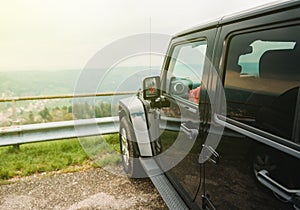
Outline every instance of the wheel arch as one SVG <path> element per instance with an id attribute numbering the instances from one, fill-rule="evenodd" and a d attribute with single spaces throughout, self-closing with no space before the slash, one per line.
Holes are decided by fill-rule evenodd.
<path id="1" fill-rule="evenodd" d="M 143 104 L 137 96 L 134 96 L 120 100 L 119 105 L 119 116 L 120 122 L 123 117 L 126 117 L 131 125 L 136 140 L 136 144 L 134 144 L 134 149 L 136 153 L 137 154 L 142 157 L 149 157 L 153 156 L 153 153 L 150 139 L 148 131 L 146 112 Z"/>

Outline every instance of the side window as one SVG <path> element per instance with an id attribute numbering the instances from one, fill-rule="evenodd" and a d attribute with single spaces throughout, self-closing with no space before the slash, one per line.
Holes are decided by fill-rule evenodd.
<path id="1" fill-rule="evenodd" d="M 283 138 L 298 142 L 295 131 L 296 113 L 296 109 L 298 101 L 300 81 L 300 26 L 292 26 L 290 27 L 280 28 L 237 35 L 232 37 L 229 44 L 228 55 L 226 63 L 225 84 L 225 90 L 227 102 L 227 117 L 260 129 Z"/>
<path id="2" fill-rule="evenodd" d="M 179 97 L 182 99 L 188 100 L 194 103 L 199 103 L 199 95 L 201 86 L 201 82 L 204 65 L 207 45 L 206 41 L 202 40 L 202 41 L 191 42 L 175 46 L 173 50 L 172 56 L 168 67 L 167 76 L 166 89 L 166 93 L 174 97 Z"/>

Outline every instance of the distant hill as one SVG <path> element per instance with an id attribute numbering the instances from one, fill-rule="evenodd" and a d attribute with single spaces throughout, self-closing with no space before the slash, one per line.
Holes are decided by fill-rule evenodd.
<path id="1" fill-rule="evenodd" d="M 73 94 L 77 84 L 77 82 L 82 70 L 62 70 L 60 71 L 30 71 L 0 72 L 0 97 L 21 96 L 35 96 L 50 95 Z M 106 75 L 103 81 L 99 81 L 98 89 L 97 92 L 120 91 L 129 91 L 138 90 L 142 85 L 142 79 L 147 76 L 151 75 L 150 71 L 145 71 L 146 67 L 118 67 L 110 70 Z M 102 74 L 106 71 L 90 70 Z"/>
<path id="2" fill-rule="evenodd" d="M 30 71 L 8 72 L 0 72 L 0 97 L 3 97 L 3 92 L 6 97 L 11 95 L 16 96 L 36 96 L 45 95 L 64 94 L 68 94 L 72 93 L 78 77 L 81 71 L 78 70 L 65 70 L 61 71 Z"/>
<path id="3" fill-rule="evenodd" d="M 154 71 L 149 71 L 147 67 L 118 67 L 107 70 L 72 70 L 50 71 L 27 71 L 5 72 L 0 72 L 0 98 L 8 98 L 14 96 L 37 96 L 60 95 L 74 94 L 76 88 L 76 93 L 89 93 L 135 91 L 142 87 L 142 78 L 155 74 Z M 116 107 L 119 101 L 123 97 L 128 97 L 126 94 L 125 96 L 105 97 L 72 99 L 39 100 L 25 101 L 18 101 L 14 107 L 14 103 L 8 102 L 0 103 L 0 127 L 10 126 L 14 124 L 27 124 L 54 121 L 69 120 L 73 118 L 74 110 L 77 118 L 89 118 L 94 116 L 99 117 L 117 115 L 118 111 Z M 159 73 L 156 70 L 156 75 Z"/>

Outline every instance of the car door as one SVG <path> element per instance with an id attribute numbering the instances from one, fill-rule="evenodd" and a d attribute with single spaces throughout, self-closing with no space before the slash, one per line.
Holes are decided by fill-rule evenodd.
<path id="1" fill-rule="evenodd" d="M 212 29 L 204 32 L 198 32 L 187 37 L 175 39 L 172 43 L 164 67 L 166 70 L 163 76 L 162 86 L 163 92 L 162 97 L 169 102 L 169 106 L 160 108 L 160 126 L 161 132 L 160 139 L 162 147 L 162 155 L 157 159 L 161 167 L 165 172 L 167 176 L 187 203 L 191 204 L 194 200 L 199 188 L 201 180 L 201 174 L 200 165 L 198 161 L 201 148 L 199 136 L 199 126 L 201 121 L 200 117 L 199 108 L 200 92 L 203 85 L 202 77 L 205 69 L 209 68 L 212 51 L 208 46 L 213 46 L 213 42 L 216 30 Z"/>
<path id="2" fill-rule="evenodd" d="M 289 23 L 273 25 L 268 27 L 253 28 L 230 33 L 230 30 L 245 27 L 247 23 L 242 23 L 226 26 L 221 30 L 225 33 L 220 37 L 226 39 L 226 49 L 223 49 L 224 73 L 224 85 L 227 104 L 227 115 L 215 115 L 216 119 L 210 122 L 211 126 L 215 123 L 225 124 L 226 128 L 218 145 L 214 152 L 220 157 L 219 162 L 206 161 L 204 165 L 205 169 L 205 189 L 202 193 L 206 209 L 299 209 L 300 205 L 300 155 L 299 132 L 300 70 L 299 72 L 300 41 L 299 37 L 300 31 L 299 20 Z M 219 47 L 225 43 L 221 40 Z"/>

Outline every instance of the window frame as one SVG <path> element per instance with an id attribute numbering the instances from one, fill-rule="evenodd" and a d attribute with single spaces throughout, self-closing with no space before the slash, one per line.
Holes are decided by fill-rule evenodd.
<path id="1" fill-rule="evenodd" d="M 163 95 L 170 98 L 175 98 L 177 101 L 187 105 L 192 106 L 195 108 L 198 108 L 198 104 L 196 103 L 194 103 L 181 97 L 169 94 L 167 90 L 167 78 L 170 66 L 172 62 L 172 56 L 177 46 L 183 45 L 191 43 L 199 42 L 203 41 L 206 42 L 206 47 L 205 56 L 207 56 L 209 47 L 208 43 L 208 38 L 205 36 L 200 36 L 200 37 L 189 39 L 182 40 L 172 43 L 168 51 L 166 62 L 165 61 L 164 67 L 161 84 L 162 84 L 162 95 Z M 207 59 L 204 59 L 203 72 L 206 67 L 210 66 L 209 65 L 207 62 Z M 179 55 L 176 55 L 176 59 L 177 57 Z"/>
<path id="2" fill-rule="evenodd" d="M 224 124 L 225 122 L 225 126 L 237 132 L 245 135 L 260 142 L 276 148 L 280 150 L 288 153 L 299 158 L 300 158 L 300 145 L 296 138 L 290 139 L 286 139 L 271 133 L 238 121 L 223 115 L 217 114 L 215 119 L 217 123 Z M 263 26 L 259 26 L 250 28 L 243 28 L 232 31 L 233 30 L 229 30 L 226 35 L 223 42 L 223 47 L 222 51 L 219 66 L 220 72 L 220 77 L 222 81 L 224 88 L 225 86 L 226 68 L 228 63 L 230 43 L 231 43 L 233 37 L 245 34 L 284 28 L 296 26 L 300 26 L 300 20 L 281 23 L 271 24 Z M 293 137 L 298 135 L 296 134 L 300 132 L 300 120 L 296 120 L 293 130 Z M 300 94 L 299 92 L 297 102 L 295 112 L 300 117 Z"/>

